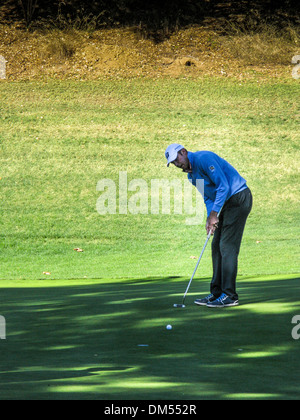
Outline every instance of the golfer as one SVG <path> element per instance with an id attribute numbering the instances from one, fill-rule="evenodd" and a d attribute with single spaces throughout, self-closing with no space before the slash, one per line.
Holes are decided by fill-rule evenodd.
<path id="1" fill-rule="evenodd" d="M 246 221 L 252 208 L 252 195 L 245 179 L 241 177 L 237 170 L 226 161 L 213 152 L 208 151 L 188 152 L 182 145 L 172 144 L 166 149 L 165 156 L 167 160 L 167 165 L 173 164 L 187 174 L 190 181 L 195 187 L 197 179 L 204 179 L 204 199 L 208 214 L 206 225 L 207 235 L 211 231 L 214 236 L 212 243 L 213 277 L 211 284 L 211 294 L 205 298 L 196 300 L 195 303 L 200 306 L 219 307 L 237 306 L 239 303 L 236 285 L 239 252 Z"/>

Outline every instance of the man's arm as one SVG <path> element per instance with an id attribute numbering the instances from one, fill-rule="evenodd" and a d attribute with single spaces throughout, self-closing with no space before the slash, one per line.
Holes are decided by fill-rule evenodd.
<path id="1" fill-rule="evenodd" d="M 207 233 L 208 235 L 211 230 L 212 234 L 213 234 L 218 226 L 219 220 L 218 216 L 220 212 L 226 201 L 227 196 L 229 191 L 229 185 L 225 175 L 222 169 L 216 159 L 213 157 L 205 161 L 204 169 L 206 173 L 211 180 L 214 184 L 216 188 L 216 194 L 215 201 L 208 206 L 208 215 L 206 227 Z"/>
<path id="2" fill-rule="evenodd" d="M 204 190 L 204 200 L 206 205 L 207 211 L 207 221 L 206 228 L 208 235 L 211 230 L 213 234 L 218 226 L 219 220 L 218 216 L 220 212 L 226 201 L 230 188 L 228 181 L 224 172 L 218 161 L 218 156 L 213 153 L 206 153 L 201 156 L 201 160 L 199 159 L 196 166 L 196 169 L 199 169 L 200 174 L 205 173 L 211 181 L 212 185 L 214 185 L 215 191 L 215 196 L 214 201 L 206 195 Z"/>

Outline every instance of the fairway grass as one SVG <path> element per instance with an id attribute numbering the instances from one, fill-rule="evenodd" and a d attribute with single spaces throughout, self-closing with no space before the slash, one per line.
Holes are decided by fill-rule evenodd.
<path id="1" fill-rule="evenodd" d="M 46 83 L 26 82 L 0 83 L 0 201 L 0 280 L 18 279 L 135 278 L 157 276 L 186 276 L 193 271 L 195 262 L 191 257 L 198 256 L 205 240 L 205 213 L 199 218 L 200 224 L 192 227 L 186 224 L 187 214 L 176 215 L 172 210 L 170 214 L 151 215 L 150 188 L 152 179 L 183 180 L 187 177 L 174 168 L 166 168 L 164 150 L 170 142 L 183 143 L 189 151 L 212 150 L 231 162 L 247 180 L 254 196 L 254 206 L 246 228 L 241 254 L 239 276 L 299 273 L 299 80 L 263 82 L 208 78 L 193 80 L 183 79 L 157 80 L 101 80 L 93 82 L 50 81 Z M 148 187 L 148 214 L 118 214 L 119 172 L 127 172 L 128 183 L 141 178 Z M 117 187 L 117 214 L 98 215 L 95 204 L 103 192 L 96 191 L 97 182 L 109 178 Z M 210 251 L 204 257 L 200 275 L 206 277 L 211 275 Z M 128 200 L 135 194 L 129 191 Z M 75 252 L 78 247 L 84 252 Z"/>
<path id="2" fill-rule="evenodd" d="M 158 400 L 245 399 L 300 399 L 299 375 L 300 371 L 299 348 L 300 341 L 292 338 L 292 318 L 300 312 L 300 279 L 292 276 L 269 276 L 239 280 L 239 287 L 241 306 L 219 310 L 193 305 L 193 300 L 208 291 L 209 279 L 196 280 L 187 299 L 187 309 L 174 309 L 173 304 L 181 300 L 187 281 L 181 278 L 162 278 L 118 281 L 112 280 L 9 281 L 1 287 L 1 314 L 6 318 L 6 340 L 1 340 L 0 383 L 1 399 L 44 399 Z M 168 323 L 173 326 L 172 332 L 165 329 Z"/>
<path id="3" fill-rule="evenodd" d="M 0 399 L 188 400 L 193 399 L 300 399 L 299 340 L 292 339 L 293 317 L 300 314 L 299 217 L 299 80 L 273 81 L 240 81 L 216 78 L 197 80 L 181 78 L 158 80 L 102 80 L 91 82 L 0 82 L 0 314 L 6 322 L 6 340 L 0 340 Z M 173 303 L 180 303 L 206 237 L 204 212 L 195 226 L 187 225 L 187 214 L 175 214 L 175 203 L 171 197 L 170 214 L 151 214 L 150 186 L 153 179 L 182 180 L 187 176 L 174 168 L 167 168 L 164 153 L 166 147 L 173 142 L 183 143 L 189 151 L 212 150 L 233 164 L 246 179 L 254 197 L 254 205 L 246 227 L 239 262 L 238 284 L 241 306 L 218 311 L 194 306 L 193 300 L 208 293 L 212 270 L 210 248 L 206 250 L 187 300 L 188 307 L 183 310 L 173 309 Z M 141 180 L 148 188 L 148 213 L 120 214 L 119 173 L 126 172 L 128 181 Z M 116 214 L 99 215 L 96 206 L 103 192 L 97 191 L 98 182 L 106 178 L 116 186 Z M 128 200 L 138 191 L 128 189 Z M 170 332 L 165 329 L 168 323 L 174 327 Z"/>

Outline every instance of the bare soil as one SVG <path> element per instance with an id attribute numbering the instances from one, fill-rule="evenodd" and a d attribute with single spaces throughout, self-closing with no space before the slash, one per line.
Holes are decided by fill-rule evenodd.
<path id="1" fill-rule="evenodd" d="M 280 39 L 271 33 L 258 35 L 224 35 L 210 27 L 195 26 L 176 32 L 163 42 L 157 43 L 150 39 L 146 39 L 132 28 L 101 30 L 90 33 L 86 31 L 77 31 L 73 29 L 29 32 L 12 26 L 0 26 L 0 53 L 7 61 L 6 80 L 43 80 L 51 78 L 55 79 L 94 80 L 101 78 L 123 78 L 144 77 L 149 78 L 172 77 L 191 77 L 195 78 L 208 76 L 221 77 L 233 77 L 241 80 L 250 79 L 291 78 L 293 56 L 300 54 L 299 34 L 293 33 L 289 39 Z"/>

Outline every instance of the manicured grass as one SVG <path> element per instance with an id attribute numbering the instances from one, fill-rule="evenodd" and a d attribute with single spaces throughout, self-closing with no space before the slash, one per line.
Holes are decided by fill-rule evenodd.
<path id="1" fill-rule="evenodd" d="M 6 340 L 1 340 L 0 391 L 1 399 L 238 399 L 299 399 L 299 341 L 291 339 L 292 318 L 300 313 L 299 284 L 299 81 L 255 83 L 208 78 L 201 80 L 137 80 L 80 82 L 0 83 L 0 313 L 6 320 Z M 172 305 L 180 301 L 196 262 L 190 256 L 198 256 L 206 237 L 204 225 L 190 226 L 186 224 L 187 214 L 109 214 L 102 216 L 97 213 L 96 204 L 102 192 L 96 190 L 98 180 L 111 179 L 118 185 L 120 172 L 127 172 L 128 182 L 139 178 L 150 188 L 152 179 L 186 179 L 176 168 L 166 169 L 164 150 L 170 142 L 181 142 L 191 151 L 206 149 L 214 151 L 231 162 L 246 178 L 254 196 L 254 206 L 245 232 L 239 268 L 240 307 L 218 312 L 192 305 L 193 299 L 208 292 L 212 267 L 208 248 L 191 289 L 186 310 L 175 310 Z M 173 324 L 172 332 L 165 329 L 167 324 Z M 128 199 L 134 197 L 134 191 L 128 191 Z"/>
<path id="2" fill-rule="evenodd" d="M 1 313 L 6 319 L 6 341 L 1 340 L 0 381 L 1 399 L 62 399 L 139 400 L 264 399 L 300 399 L 299 375 L 300 371 L 299 348 L 300 342 L 292 338 L 292 318 L 300 312 L 300 281 L 294 276 L 271 276 L 256 278 L 249 278 L 239 281 L 241 307 L 218 310 L 196 307 L 193 303 L 194 298 L 207 291 L 209 280 L 195 281 L 187 300 L 187 309 L 173 309 L 173 304 L 180 302 L 186 285 L 186 278 L 159 278 L 135 280 L 74 280 L 8 281 L 0 288 L 1 302 Z M 172 324 L 174 330 L 166 331 L 166 324 Z"/>
<path id="3" fill-rule="evenodd" d="M 46 277 L 42 272 L 51 272 L 50 279 L 79 278 L 136 278 L 152 276 L 187 276 L 193 269 L 195 261 L 189 258 L 198 255 L 205 239 L 204 222 L 198 226 L 186 226 L 187 215 L 120 214 L 101 216 L 96 212 L 96 203 L 101 194 L 96 188 L 98 181 L 108 177 L 118 185 L 119 171 L 127 171 L 128 180 L 143 179 L 150 188 L 152 178 L 185 180 L 185 175 L 165 166 L 164 149 L 171 142 L 181 142 L 191 151 L 204 149 L 213 150 L 231 162 L 246 177 L 254 195 L 254 207 L 246 229 L 240 261 L 239 275 L 299 273 L 299 171 L 299 81 L 255 83 L 208 78 L 201 80 L 143 80 L 80 82 L 25 82 L 0 84 L 0 200 L 0 279 L 38 279 Z M 210 254 L 206 252 L 201 269 L 201 276 L 209 276 L 211 272 Z M 83 248 L 83 253 L 76 253 L 73 248 Z M 134 192 L 128 192 L 129 199 Z"/>

